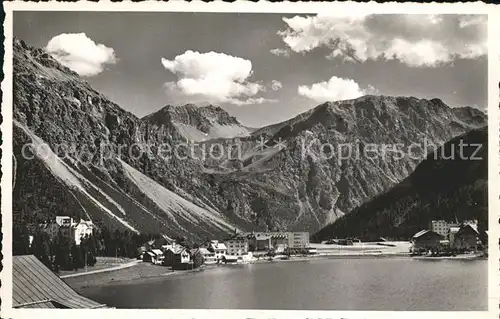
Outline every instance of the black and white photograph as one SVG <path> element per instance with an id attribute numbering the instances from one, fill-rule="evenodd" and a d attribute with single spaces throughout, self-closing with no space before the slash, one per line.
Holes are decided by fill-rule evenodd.
<path id="1" fill-rule="evenodd" d="M 30 309 L 173 309 L 347 311 L 404 311 L 485 312 L 491 311 L 492 294 L 491 250 L 498 258 L 498 230 L 492 229 L 490 220 L 498 221 L 498 206 L 494 212 L 488 166 L 488 116 L 499 116 L 491 107 L 488 25 L 493 16 L 484 10 L 452 13 L 385 13 L 378 11 L 217 12 L 197 11 L 193 2 L 191 11 L 17 10 L 9 8 L 11 30 L 4 39 L 10 68 L 3 70 L 11 81 L 1 113 L 12 129 L 2 129 L 4 143 L 11 144 L 12 156 L 4 147 L 2 169 L 11 171 L 12 180 L 3 178 L 2 204 L 10 195 L 8 211 L 2 209 L 3 221 L 11 235 L 2 244 L 11 248 L 11 310 Z M 499 153 L 497 139 L 491 151 Z M 499 168 L 490 158 L 490 170 Z"/>

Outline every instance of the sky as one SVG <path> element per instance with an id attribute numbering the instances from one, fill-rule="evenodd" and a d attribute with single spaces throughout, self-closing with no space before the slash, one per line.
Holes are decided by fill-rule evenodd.
<path id="1" fill-rule="evenodd" d="M 420 98 L 439 98 L 452 107 L 471 106 L 483 109 L 487 108 L 487 16 L 467 15 L 405 15 L 333 16 L 310 14 L 244 13 L 98 12 L 14 12 L 14 35 L 31 45 L 44 48 L 56 59 L 85 78 L 94 88 L 125 109 L 141 117 L 156 111 L 167 105 L 180 105 L 191 103 L 202 106 L 209 104 L 219 105 L 245 125 L 259 127 L 288 119 L 324 102 L 356 98 L 366 94 L 377 94 L 395 96 L 414 96 Z"/>

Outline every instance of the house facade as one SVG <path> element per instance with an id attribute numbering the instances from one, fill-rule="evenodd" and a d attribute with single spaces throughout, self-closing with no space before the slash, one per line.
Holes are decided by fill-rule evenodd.
<path id="1" fill-rule="evenodd" d="M 471 224 L 466 224 L 461 227 L 454 237 L 453 245 L 456 249 L 464 251 L 478 251 L 481 246 L 481 242 L 479 238 L 479 232 L 476 226 Z"/>
<path id="2" fill-rule="evenodd" d="M 451 243 L 452 239 L 452 235 L 453 236 L 452 232 L 457 232 L 457 229 L 464 225 L 470 225 L 478 227 L 477 226 L 477 220 L 466 220 L 461 223 L 455 222 L 450 222 L 443 220 L 432 220 L 429 224 L 429 229 L 441 235 L 450 240 Z"/>
<path id="3" fill-rule="evenodd" d="M 248 239 L 250 251 L 265 251 L 270 250 L 283 251 L 287 248 L 308 248 L 310 245 L 308 232 L 256 232 L 245 234 Z"/>
<path id="4" fill-rule="evenodd" d="M 164 253 L 165 257 L 163 261 L 163 265 L 175 267 L 177 264 L 188 263 L 191 261 L 190 255 L 188 250 L 185 248 L 181 246 L 177 245 L 177 246 L 169 248 Z"/>
<path id="5" fill-rule="evenodd" d="M 249 249 L 249 242 L 247 237 L 242 235 L 237 235 L 229 239 L 224 242 L 227 249 L 227 255 L 232 256 L 241 256 L 248 253 Z"/>
<path id="6" fill-rule="evenodd" d="M 91 236 L 96 228 L 94 224 L 90 221 L 80 220 L 80 222 L 76 223 L 73 218 L 66 216 L 56 216 L 55 221 L 44 224 L 39 225 L 40 229 L 44 232 L 48 234 L 51 239 L 55 239 L 59 234 L 71 240 L 75 241 L 76 245 L 81 245 L 81 239 L 87 236 Z"/>
<path id="7" fill-rule="evenodd" d="M 444 238 L 444 236 L 433 231 L 425 229 L 419 232 L 414 235 L 411 240 L 412 248 L 412 252 L 425 251 L 437 249 L 440 247 L 440 243 Z"/>
<path id="8" fill-rule="evenodd" d="M 93 223 L 90 221 L 81 220 L 79 223 L 74 226 L 73 225 L 74 230 L 74 234 L 75 240 L 76 245 L 80 245 L 82 239 L 93 234 L 95 228 Z"/>
<path id="9" fill-rule="evenodd" d="M 217 261 L 214 252 L 210 252 L 208 249 L 204 248 L 199 248 L 199 251 L 202 255 L 204 259 L 204 263 L 207 264 L 215 264 Z"/>
<path id="10" fill-rule="evenodd" d="M 227 247 L 224 243 L 224 242 L 216 240 L 209 240 L 204 243 L 199 247 L 202 248 L 206 248 L 206 249 L 214 254 L 216 260 L 222 260 L 223 258 L 227 253 Z"/>
<path id="11" fill-rule="evenodd" d="M 72 226 L 75 224 L 73 218 L 72 218 L 68 216 L 56 216 L 55 222 L 60 226 Z"/>
<path id="12" fill-rule="evenodd" d="M 310 232 L 291 232 L 289 233 L 288 242 L 288 247 L 291 248 L 307 248 L 310 246 L 309 233 Z"/>

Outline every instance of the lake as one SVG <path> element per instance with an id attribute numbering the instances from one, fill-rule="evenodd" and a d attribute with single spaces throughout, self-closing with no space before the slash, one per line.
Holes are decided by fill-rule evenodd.
<path id="1" fill-rule="evenodd" d="M 474 310 L 487 310 L 487 260 L 460 261 L 456 260 L 413 260 L 409 258 L 349 258 L 345 259 L 320 259 L 309 261 L 293 261 L 242 265 L 222 266 L 198 272 L 120 282 L 104 286 L 87 287 L 79 290 L 82 294 L 99 302 L 119 308 L 140 308 L 205 309 L 209 308 L 238 309 L 329 310 L 453 310 L 457 311 Z"/>

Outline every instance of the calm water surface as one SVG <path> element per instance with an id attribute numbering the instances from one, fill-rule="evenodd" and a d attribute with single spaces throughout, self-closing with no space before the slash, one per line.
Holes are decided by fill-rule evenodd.
<path id="1" fill-rule="evenodd" d="M 324 259 L 320 260 L 227 266 L 222 266 L 201 272 L 136 280 L 122 283 L 117 283 L 102 287 L 90 287 L 79 291 L 84 295 L 97 301 L 119 308 L 197 308 L 260 309 L 349 310 L 487 310 L 487 260 L 464 261 L 452 260 L 430 261 L 414 260 L 407 258 L 374 258 L 372 259 Z"/>

